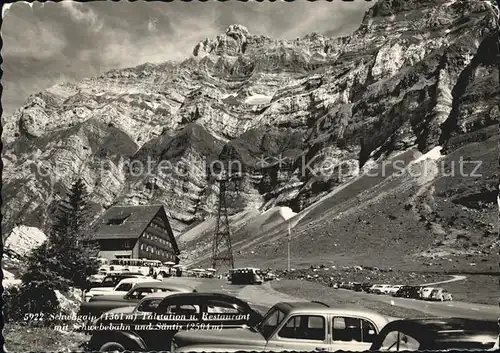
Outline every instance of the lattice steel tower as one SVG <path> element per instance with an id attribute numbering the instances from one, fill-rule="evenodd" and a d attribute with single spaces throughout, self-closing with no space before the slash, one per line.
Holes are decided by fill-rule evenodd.
<path id="1" fill-rule="evenodd" d="M 242 168 L 241 163 L 235 171 L 232 162 L 237 161 L 233 158 L 238 158 L 237 154 L 231 146 L 226 145 L 219 157 L 220 160 L 224 160 L 228 163 L 217 173 L 216 178 L 219 185 L 219 199 L 218 204 L 216 226 L 213 239 L 212 254 L 212 267 L 216 269 L 220 264 L 231 269 L 234 268 L 234 260 L 231 239 L 231 233 L 228 214 L 228 192 L 238 193 L 239 189 L 239 183 L 241 179 Z"/>
<path id="2" fill-rule="evenodd" d="M 234 260 L 231 241 L 231 233 L 229 223 L 227 205 L 226 189 L 229 179 L 224 174 L 218 181 L 219 185 L 219 200 L 218 205 L 216 227 L 213 240 L 212 257 L 212 267 L 216 269 L 218 265 L 222 264 L 231 269 L 234 268 Z"/>

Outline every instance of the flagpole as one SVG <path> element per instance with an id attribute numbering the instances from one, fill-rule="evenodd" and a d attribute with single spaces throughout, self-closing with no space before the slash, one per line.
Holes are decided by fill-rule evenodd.
<path id="1" fill-rule="evenodd" d="M 288 265 L 287 267 L 289 272 L 290 270 L 290 246 L 291 236 L 290 223 L 288 223 L 288 233 L 287 250 L 287 254 Z"/>

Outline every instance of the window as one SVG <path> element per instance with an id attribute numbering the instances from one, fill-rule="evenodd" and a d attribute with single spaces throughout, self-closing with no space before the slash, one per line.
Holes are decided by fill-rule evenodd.
<path id="1" fill-rule="evenodd" d="M 358 318 L 346 317 L 335 317 L 333 321 L 333 341 L 343 341 L 347 342 L 351 341 L 362 342 L 373 342 L 377 334 L 375 326 L 370 322 L 366 320 Z"/>
<path id="2" fill-rule="evenodd" d="M 259 330 L 267 340 L 270 336 L 275 330 L 280 323 L 284 320 L 285 316 L 285 314 L 279 310 L 278 311 L 277 309 L 272 312 L 268 313 L 264 319 L 263 319 L 262 323 L 259 327 Z"/>
<path id="3" fill-rule="evenodd" d="M 118 291 L 128 291 L 132 288 L 133 284 L 131 283 L 123 283 L 119 285 L 118 286 L 115 290 Z"/>
<path id="4" fill-rule="evenodd" d="M 166 309 L 166 313 L 168 313 L 180 315 L 188 315 L 199 314 L 200 312 L 200 308 L 198 305 L 184 304 L 172 304 L 174 305 L 169 305 Z"/>
<path id="5" fill-rule="evenodd" d="M 216 302 L 212 301 L 205 304 L 207 305 L 206 310 L 207 313 L 216 313 L 235 314 L 239 314 L 243 313 L 244 310 L 237 305 L 238 304 L 233 304 L 221 302 Z"/>
<path id="6" fill-rule="evenodd" d="M 138 306 L 137 311 L 142 312 L 154 312 L 155 310 L 159 305 L 162 301 L 162 299 L 158 299 L 154 298 L 156 299 L 146 300 L 145 300 Z"/>
<path id="7" fill-rule="evenodd" d="M 140 248 L 140 250 L 144 250 L 145 246 L 144 243 L 141 243 Z"/>
<path id="8" fill-rule="evenodd" d="M 138 288 L 128 295 L 128 299 L 141 299 L 148 295 L 149 294 L 157 292 L 164 292 L 168 290 L 161 288 L 154 288 L 140 287 L 142 288 Z"/>
<path id="9" fill-rule="evenodd" d="M 147 295 L 153 293 L 152 289 L 150 288 L 140 288 L 138 289 L 137 289 L 128 295 L 128 298 L 131 299 L 141 299 L 145 297 Z"/>
<path id="10" fill-rule="evenodd" d="M 316 316 L 302 315 L 292 317 L 280 331 L 278 335 L 283 338 L 301 339 L 310 340 L 314 340 L 325 341 L 325 319 L 321 316 Z"/>
<path id="11" fill-rule="evenodd" d="M 106 277 L 103 281 L 102 283 L 105 284 L 110 284 L 114 283 L 116 279 L 113 277 Z"/>
<path id="12" fill-rule="evenodd" d="M 392 331 L 387 334 L 380 348 L 380 351 L 413 351 L 418 350 L 420 345 L 418 341 L 414 338 L 403 333 L 398 331 Z"/>

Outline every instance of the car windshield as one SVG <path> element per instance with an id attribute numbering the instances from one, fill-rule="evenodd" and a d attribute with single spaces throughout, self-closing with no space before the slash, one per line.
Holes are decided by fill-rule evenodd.
<path id="1" fill-rule="evenodd" d="M 273 307 L 265 316 L 261 322 L 255 327 L 264 337 L 267 340 L 284 319 L 286 315 L 281 311 Z"/>

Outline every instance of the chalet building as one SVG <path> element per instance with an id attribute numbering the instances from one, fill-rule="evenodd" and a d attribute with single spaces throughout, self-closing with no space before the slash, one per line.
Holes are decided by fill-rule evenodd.
<path id="1" fill-rule="evenodd" d="M 128 258 L 159 260 L 163 262 L 173 262 L 178 263 L 180 253 L 164 208 L 161 204 L 151 206 L 115 206 L 109 209 L 101 218 L 94 239 L 98 241 L 100 249 L 99 256 L 107 259 Z"/>

